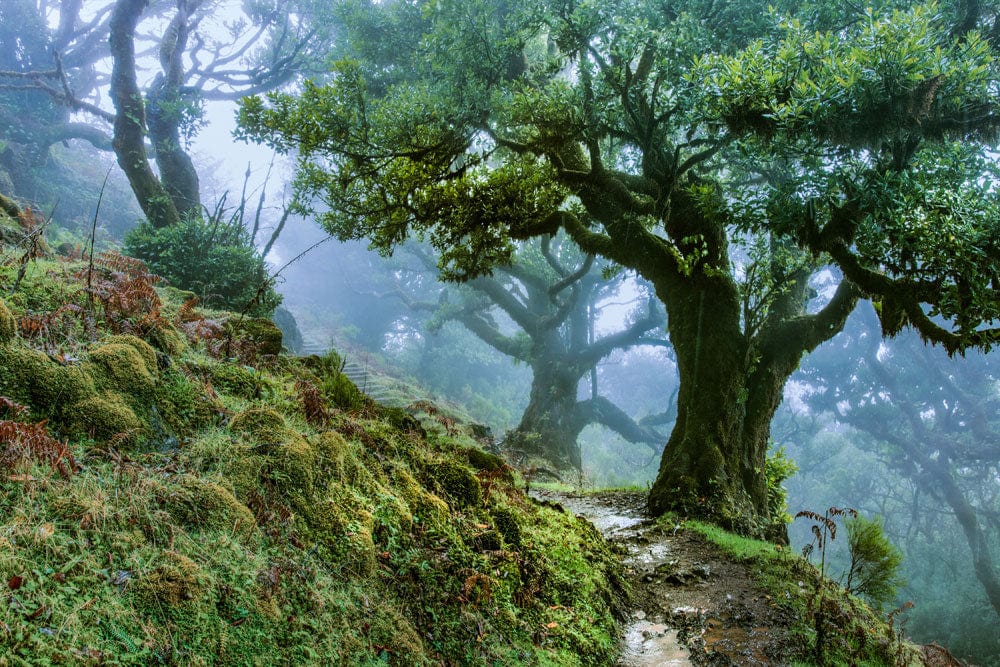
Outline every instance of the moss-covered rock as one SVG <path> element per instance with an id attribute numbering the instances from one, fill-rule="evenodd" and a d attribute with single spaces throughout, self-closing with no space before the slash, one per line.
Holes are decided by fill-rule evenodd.
<path id="1" fill-rule="evenodd" d="M 199 599 L 205 594 L 205 586 L 199 566 L 190 558 L 174 551 L 164 551 L 158 564 L 150 571 L 138 577 L 130 586 L 133 597 L 139 607 L 146 609 L 155 614 L 164 611 L 164 607 L 176 607 Z"/>
<path id="2" fill-rule="evenodd" d="M 222 362 L 211 366 L 209 372 L 213 387 L 227 394 L 246 399 L 255 399 L 261 397 L 263 389 L 270 385 L 253 369 L 237 363 Z"/>
<path id="3" fill-rule="evenodd" d="M 259 442 L 278 442 L 285 433 L 286 425 L 283 416 L 271 408 L 258 406 L 246 410 L 237 414 L 230 420 L 229 429 L 234 433 L 248 437 Z"/>
<path id="4" fill-rule="evenodd" d="M 120 393 L 133 408 L 144 411 L 152 407 L 155 396 L 155 353 L 152 370 L 147 367 L 142 355 L 132 345 L 121 343 L 106 343 L 91 350 L 89 356 L 94 368 L 95 379 L 98 389 Z"/>
<path id="5" fill-rule="evenodd" d="M 73 404 L 65 411 L 64 420 L 66 432 L 75 437 L 89 437 L 97 441 L 106 441 L 114 439 L 123 442 L 135 443 L 141 441 L 148 433 L 148 428 L 121 396 L 112 392 L 91 396 Z"/>
<path id="6" fill-rule="evenodd" d="M 286 433 L 282 442 L 269 451 L 272 462 L 270 476 L 281 490 L 282 494 L 292 498 L 294 503 L 311 503 L 314 496 L 317 460 L 316 452 L 304 438 L 292 433 Z"/>
<path id="7" fill-rule="evenodd" d="M 494 473 L 501 472 L 510 474 L 510 468 L 500 457 L 477 448 L 473 447 L 469 447 L 464 450 L 465 457 L 473 468 L 478 471 L 482 471 Z"/>
<path id="8" fill-rule="evenodd" d="M 499 506 L 492 509 L 490 513 L 496 530 L 501 534 L 506 544 L 513 547 L 520 546 L 522 538 L 522 532 L 517 517 L 517 513 L 506 507 Z"/>
<path id="9" fill-rule="evenodd" d="M 439 463 L 431 464 L 427 467 L 427 474 L 430 482 L 439 488 L 459 507 L 477 506 L 482 504 L 483 498 L 481 484 L 474 474 L 465 466 L 452 460 L 446 460 Z"/>
<path id="10" fill-rule="evenodd" d="M 259 355 L 277 355 L 281 353 L 282 347 L 282 332 L 271 320 L 264 318 L 244 318 L 234 317 L 226 321 L 224 326 L 227 333 L 231 335 L 243 345 L 252 345 Z"/>
<path id="11" fill-rule="evenodd" d="M 216 483 L 207 481 L 191 475 L 183 475 L 177 481 L 177 485 L 162 499 L 168 512 L 179 522 L 188 526 L 211 531 L 227 531 L 244 538 L 254 533 L 256 522 L 250 510 L 243 504 L 226 488 Z"/>
<path id="12" fill-rule="evenodd" d="M 413 521 L 425 525 L 439 528 L 447 524 L 451 515 L 450 510 L 446 502 L 439 497 L 429 492 L 405 469 L 400 467 L 392 472 L 391 479 L 393 487 L 407 504 L 411 511 Z"/>
<path id="13" fill-rule="evenodd" d="M 0 299 L 0 345 L 6 344 L 12 340 L 17 336 L 17 321 L 4 301 Z"/>
<path id="14" fill-rule="evenodd" d="M 123 344 L 133 348 L 140 356 L 148 372 L 153 376 L 157 371 L 158 367 L 156 353 L 155 349 L 148 343 L 135 335 L 127 334 L 117 335 L 104 339 L 104 344 Z"/>
<path id="15" fill-rule="evenodd" d="M 41 352 L 23 347 L 14 341 L 0 347 L 0 393 L 28 405 L 35 417 L 58 420 L 66 407 L 96 393 L 95 385 L 89 373 L 89 364 L 62 365 Z"/>
<path id="16" fill-rule="evenodd" d="M 178 356 L 184 353 L 188 349 L 188 345 L 185 336 L 172 325 L 166 325 L 153 329 L 147 336 L 152 345 L 157 349 L 166 354 L 173 356 Z"/>

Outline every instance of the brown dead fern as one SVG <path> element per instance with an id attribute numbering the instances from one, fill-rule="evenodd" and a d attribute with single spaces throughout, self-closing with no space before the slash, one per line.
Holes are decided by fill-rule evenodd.
<path id="1" fill-rule="evenodd" d="M 15 471 L 31 461 L 47 464 L 64 478 L 68 478 L 80 469 L 66 443 L 57 440 L 49 434 L 45 421 L 34 423 L 22 421 L 28 417 L 28 409 L 6 397 L 0 397 L 0 406 L 11 419 L 0 419 L 0 469 L 5 471 L 13 478 Z"/>

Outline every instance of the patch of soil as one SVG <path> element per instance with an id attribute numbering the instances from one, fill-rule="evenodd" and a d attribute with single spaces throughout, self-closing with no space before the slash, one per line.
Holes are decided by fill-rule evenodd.
<path id="1" fill-rule="evenodd" d="M 715 546 L 698 534 L 680 527 L 660 528 L 645 512 L 645 494 L 614 492 L 580 495 L 532 490 L 532 496 L 542 502 L 556 504 L 592 522 L 611 542 L 620 546 L 634 593 L 632 620 L 624 632 L 619 666 L 635 667 L 662 665 L 765 665 L 782 664 L 791 651 L 788 629 L 794 620 L 754 585 L 752 573 L 742 564 L 730 560 Z"/>

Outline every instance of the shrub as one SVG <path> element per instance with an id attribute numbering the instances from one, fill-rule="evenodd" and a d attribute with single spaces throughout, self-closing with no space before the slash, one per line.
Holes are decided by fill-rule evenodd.
<path id="1" fill-rule="evenodd" d="M 163 277 L 175 287 L 195 291 L 206 306 L 246 313 L 267 318 L 282 300 L 275 291 L 266 270 L 263 257 L 258 254 L 245 230 L 237 222 L 209 221 L 198 218 L 191 218 L 169 227 L 158 229 L 147 223 L 138 226 L 125 237 L 125 248 L 127 253 L 146 262 L 152 271 Z"/>
<path id="2" fill-rule="evenodd" d="M 845 521 L 847 531 L 850 556 L 850 566 L 847 574 L 846 587 L 849 592 L 863 595 L 877 603 L 884 603 L 892 600 L 902 582 L 898 573 L 902 560 L 902 555 L 884 534 L 881 519 L 867 519 L 860 515 Z"/>

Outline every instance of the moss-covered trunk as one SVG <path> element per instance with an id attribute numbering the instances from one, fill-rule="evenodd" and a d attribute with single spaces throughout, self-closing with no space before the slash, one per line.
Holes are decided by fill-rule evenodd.
<path id="1" fill-rule="evenodd" d="M 749 401 L 754 372 L 740 325 L 739 305 L 732 284 L 728 279 L 689 278 L 684 295 L 668 289 L 663 295 L 670 311 L 670 336 L 675 348 L 680 378 L 677 419 L 663 455 L 658 475 L 649 497 L 650 509 L 657 514 L 670 510 L 707 517 L 732 527 L 745 527 L 767 520 L 767 492 L 764 468 L 770 420 L 777 403 L 774 396 L 755 395 L 753 401 Z M 780 401 L 781 385 L 772 388 Z M 762 387 L 755 387 L 754 391 L 768 391 Z"/>
<path id="2" fill-rule="evenodd" d="M 577 389 L 582 372 L 569 368 L 563 363 L 549 359 L 542 359 L 531 365 L 534 371 L 529 401 L 519 424 L 507 438 L 507 446 L 514 450 L 519 450 L 527 457 L 544 459 L 558 468 L 571 467 L 579 470 L 582 464 L 581 454 L 577 439 L 583 425 L 577 417 Z"/>

